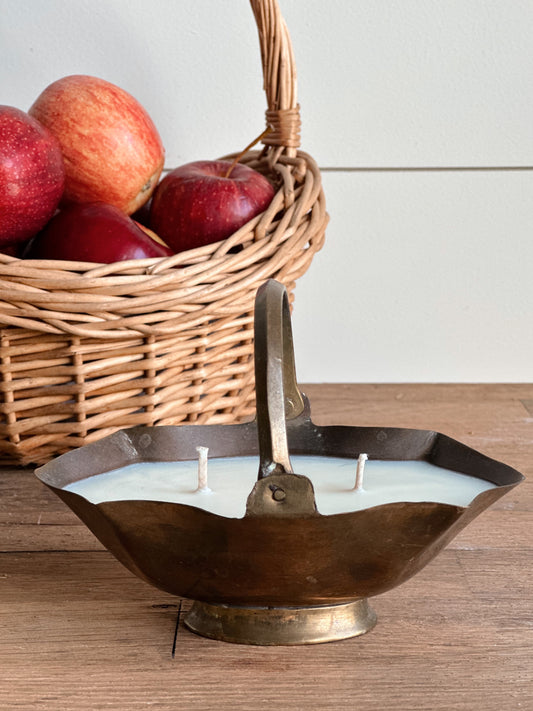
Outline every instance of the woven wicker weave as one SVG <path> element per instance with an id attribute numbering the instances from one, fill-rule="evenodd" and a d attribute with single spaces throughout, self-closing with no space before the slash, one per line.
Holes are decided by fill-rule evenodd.
<path id="1" fill-rule="evenodd" d="M 296 79 L 290 39 L 276 0 L 250 0 L 259 32 L 267 106 L 267 124 L 271 127 L 261 151 L 251 151 L 241 160 L 273 179 L 280 186 L 269 208 L 225 241 L 165 258 L 102 264 L 36 260 L 26 261 L 0 255 L 0 319 L 1 387 L 0 462 L 38 465 L 61 453 L 100 438 L 118 429 L 138 424 L 231 423 L 248 418 L 254 413 L 253 352 L 253 308 L 256 289 L 270 276 L 284 283 L 291 295 L 297 278 L 305 272 L 317 250 L 322 246 L 327 219 L 319 169 L 311 157 L 299 150 L 299 113 L 296 96 Z"/>

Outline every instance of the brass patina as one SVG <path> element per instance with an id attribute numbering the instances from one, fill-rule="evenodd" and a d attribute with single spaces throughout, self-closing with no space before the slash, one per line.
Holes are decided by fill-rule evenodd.
<path id="1" fill-rule="evenodd" d="M 361 634 L 372 628 L 377 620 L 366 599 L 394 588 L 421 570 L 466 524 L 524 479 L 520 473 L 438 432 L 399 428 L 317 426 L 311 421 L 309 405 L 296 384 L 290 316 L 286 291 L 280 283 L 270 279 L 257 293 L 255 317 L 257 421 L 238 425 L 133 427 L 65 454 L 36 470 L 36 475 L 70 507 L 119 561 L 142 579 L 163 590 L 195 601 L 185 623 L 195 632 L 221 640 L 253 644 L 296 644 L 331 641 Z M 323 515 L 317 512 L 312 483 L 303 472 L 293 473 L 289 453 L 357 458 L 363 451 L 373 460 L 422 460 L 494 483 L 467 507 L 431 502 L 386 504 L 350 513 Z M 70 483 L 135 462 L 195 460 L 198 445 L 209 446 L 210 457 L 258 455 L 259 477 L 249 496 L 244 518 L 226 518 L 189 505 L 146 500 L 91 503 L 81 496 L 63 489 Z"/>

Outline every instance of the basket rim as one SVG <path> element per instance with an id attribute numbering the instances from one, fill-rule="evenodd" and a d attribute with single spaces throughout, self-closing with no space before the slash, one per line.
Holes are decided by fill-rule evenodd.
<path id="1" fill-rule="evenodd" d="M 269 207 L 225 240 L 167 257 L 125 261 L 106 264 L 52 260 L 26 260 L 0 254 L 0 327 L 18 327 L 48 333 L 63 333 L 107 339 L 128 335 L 167 334 L 180 327 L 188 327 L 209 316 L 209 312 L 237 307 L 246 291 L 273 277 L 293 281 L 306 270 L 312 256 L 322 247 L 327 216 L 319 168 L 311 156 L 299 150 L 295 159 L 281 155 L 272 167 L 263 150 L 249 152 L 243 160 L 257 168 L 271 170 L 278 178 L 278 189 Z"/>

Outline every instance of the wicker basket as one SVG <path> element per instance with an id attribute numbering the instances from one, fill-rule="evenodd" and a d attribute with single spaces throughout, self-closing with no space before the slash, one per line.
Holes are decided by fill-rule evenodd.
<path id="1" fill-rule="evenodd" d="M 312 158 L 299 150 L 299 112 L 296 96 L 296 79 L 290 39 L 276 0 L 250 0 L 259 32 L 270 132 L 263 140 L 263 150 L 249 152 L 242 161 L 270 177 L 279 187 L 269 208 L 225 241 L 162 259 L 136 260 L 103 265 L 45 260 L 26 261 L 0 255 L 1 413 L 0 462 L 38 465 L 57 455 L 100 438 L 120 428 L 141 424 L 232 423 L 248 418 L 254 413 L 253 350 L 253 309 L 256 290 L 270 276 L 284 283 L 290 293 L 323 243 L 327 217 L 319 170 Z"/>

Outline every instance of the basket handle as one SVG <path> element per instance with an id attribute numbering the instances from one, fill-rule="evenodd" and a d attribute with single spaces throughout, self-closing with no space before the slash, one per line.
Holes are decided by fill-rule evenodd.
<path id="1" fill-rule="evenodd" d="M 266 121 L 271 130 L 262 140 L 263 144 L 272 149 L 276 160 L 283 151 L 290 157 L 296 156 L 296 150 L 300 145 L 300 108 L 297 102 L 297 83 L 296 70 L 291 40 L 286 24 L 282 16 L 277 0 L 250 0 L 258 30 L 263 71 L 263 88 L 266 94 L 267 102 Z"/>

